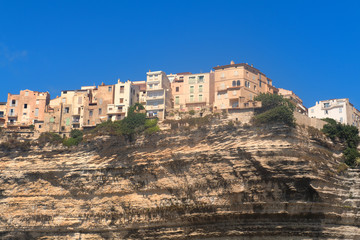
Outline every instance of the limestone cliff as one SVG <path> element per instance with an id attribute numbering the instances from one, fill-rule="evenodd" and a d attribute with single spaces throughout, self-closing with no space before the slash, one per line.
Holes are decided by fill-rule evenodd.
<path id="1" fill-rule="evenodd" d="M 1 152 L 0 171 L 0 238 L 5 239 L 247 239 L 251 238 L 274 239 L 332 238 L 360 238 L 358 210 L 360 202 L 359 183 L 359 172 L 354 170 L 339 174 L 337 170 L 339 161 L 335 146 L 323 136 L 310 136 L 305 128 L 292 129 L 284 126 L 258 127 L 244 127 L 228 125 L 216 125 L 178 133 L 165 133 L 141 138 L 131 145 L 115 137 L 101 137 L 74 148 L 48 146 L 43 148 L 32 146 L 29 151 L 17 151 Z"/>

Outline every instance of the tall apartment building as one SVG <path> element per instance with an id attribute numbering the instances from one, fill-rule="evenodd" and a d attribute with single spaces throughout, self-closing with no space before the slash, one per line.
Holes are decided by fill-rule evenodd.
<path id="1" fill-rule="evenodd" d="M 257 103 L 253 102 L 254 97 L 261 93 L 277 93 L 277 89 L 272 86 L 272 80 L 266 77 L 267 76 L 257 69 L 245 63 L 235 64 L 232 60 L 230 65 L 218 66 L 213 68 L 215 71 L 215 100 L 214 105 L 216 109 L 230 110 L 234 109 L 234 110 L 243 108 L 256 107 Z"/>
<path id="2" fill-rule="evenodd" d="M 137 101 L 145 107 L 146 103 L 146 81 L 134 81 L 136 82 L 132 82 L 134 86 L 138 86 L 139 88 L 139 101 Z"/>
<path id="3" fill-rule="evenodd" d="M 119 78 L 117 85 L 116 83 L 114 86 L 114 102 L 113 104 L 109 104 L 107 108 L 107 113 L 110 119 L 114 121 L 115 120 L 120 120 L 127 116 L 128 111 L 129 107 L 133 105 L 137 102 L 139 101 L 139 91 L 140 87 L 138 85 L 134 85 L 129 79 L 125 82 L 121 82 Z"/>
<path id="4" fill-rule="evenodd" d="M 284 96 L 282 97 L 291 101 L 296 107 L 296 111 L 302 114 L 307 115 L 308 110 L 307 109 L 304 105 L 303 107 L 303 102 L 293 91 L 284 89 L 282 88 L 278 88 L 278 94 L 282 96 Z"/>
<path id="5" fill-rule="evenodd" d="M 146 93 L 147 91 L 146 100 L 146 106 L 145 108 L 147 112 L 147 117 L 157 117 L 162 120 L 165 119 L 166 111 L 172 107 L 171 100 L 172 96 L 170 82 L 166 74 L 161 71 L 157 71 L 153 72 L 149 71 L 147 74 L 147 78 Z"/>
<path id="6" fill-rule="evenodd" d="M 203 73 L 193 74 L 189 72 L 184 73 L 180 73 L 176 74 L 171 84 L 173 99 L 173 108 L 178 109 L 182 111 L 195 110 L 199 110 L 205 107 L 211 107 L 214 102 L 214 92 L 215 80 L 213 72 L 207 73 Z"/>
<path id="7" fill-rule="evenodd" d="M 94 127 L 99 124 L 108 120 L 109 118 L 107 110 L 108 106 L 114 103 L 114 93 L 115 85 L 106 85 L 103 83 L 95 88 L 83 87 L 80 89 L 87 89 L 91 91 L 91 99 L 88 106 L 85 108 L 83 124 L 83 127 Z"/>
<path id="8" fill-rule="evenodd" d="M 7 110 L 6 112 L 7 107 L 5 106 L 7 106 L 7 102 L 0 102 L 0 127 L 4 127 L 5 125 L 5 120 L 6 122 L 5 118 L 6 114 Z"/>
<path id="9" fill-rule="evenodd" d="M 46 131 L 64 133 L 69 133 L 73 129 L 82 129 L 86 124 L 84 120 L 88 111 L 88 107 L 91 102 L 92 96 L 92 92 L 93 88 L 88 89 L 72 90 L 65 90 L 61 92 L 61 96 L 54 99 L 50 101 L 49 107 L 46 112 L 45 121 L 44 121 L 46 128 L 43 130 Z"/>
<path id="10" fill-rule="evenodd" d="M 7 106 L 6 104 L 7 113 L 5 117 L 5 127 L 10 128 L 25 128 L 31 125 L 35 125 L 35 123 L 44 121 L 45 110 L 50 100 L 50 94 L 47 92 L 40 92 L 28 90 L 21 90 L 19 94 L 12 94 L 8 93 Z M 36 126 L 42 127 L 41 124 Z"/>
<path id="11" fill-rule="evenodd" d="M 309 117 L 322 119 L 325 118 L 331 118 L 341 123 L 358 127 L 360 130 L 360 111 L 358 110 L 350 103 L 348 98 L 341 99 L 333 99 L 316 102 L 315 106 L 309 108 Z"/>

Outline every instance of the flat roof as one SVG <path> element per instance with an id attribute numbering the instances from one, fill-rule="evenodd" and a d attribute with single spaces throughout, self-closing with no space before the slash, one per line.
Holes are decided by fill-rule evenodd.
<path id="1" fill-rule="evenodd" d="M 220 69 L 233 67 L 244 66 L 244 67 L 257 73 L 259 73 L 265 76 L 266 76 L 266 75 L 256 68 L 253 67 L 246 63 L 241 63 L 237 64 L 231 64 L 219 66 L 213 67 L 214 70 L 218 70 Z"/>

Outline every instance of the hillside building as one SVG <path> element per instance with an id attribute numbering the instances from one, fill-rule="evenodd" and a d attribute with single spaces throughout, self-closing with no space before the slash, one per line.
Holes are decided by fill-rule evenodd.
<path id="1" fill-rule="evenodd" d="M 6 112 L 7 106 L 7 102 L 0 102 L 0 127 L 4 127 L 5 125 L 6 119 L 5 119 L 7 111 Z"/>
<path id="2" fill-rule="evenodd" d="M 166 113 L 172 106 L 171 102 L 172 96 L 170 82 L 167 76 L 164 72 L 160 71 L 152 72 L 147 72 L 146 99 L 146 106 L 145 108 L 147 112 L 147 117 L 157 117 L 161 120 L 165 119 Z"/>
<path id="3" fill-rule="evenodd" d="M 287 99 L 295 105 L 296 109 L 296 111 L 302 114 L 306 115 L 308 114 L 308 110 L 304 105 L 303 107 L 303 102 L 293 91 L 284 89 L 282 88 L 278 88 L 278 94 L 282 96 L 283 96 L 283 98 Z"/>
<path id="4" fill-rule="evenodd" d="M 199 110 L 206 107 L 211 108 L 214 102 L 214 87 L 215 81 L 213 72 L 207 73 L 203 73 L 193 74 L 189 72 L 176 74 L 171 84 L 171 87 L 173 99 L 173 109 L 183 111 L 195 110 Z"/>
<path id="5" fill-rule="evenodd" d="M 227 110 L 228 111 L 237 110 L 247 108 L 254 108 L 258 107 L 260 103 L 254 102 L 254 97 L 261 93 L 270 93 L 272 94 L 277 93 L 277 89 L 272 86 L 272 80 L 257 69 L 245 63 L 235 64 L 232 60 L 230 65 L 218 66 L 213 68 L 215 71 L 215 99 L 214 103 L 215 109 Z"/>
<path id="6" fill-rule="evenodd" d="M 35 124 L 41 122 L 42 123 L 44 120 L 45 110 L 50 100 L 50 94 L 47 92 L 40 92 L 28 90 L 21 90 L 19 94 L 12 94 L 8 93 L 8 97 L 6 107 L 7 114 L 5 116 L 5 127 L 10 128 L 17 129 L 28 128 L 32 125 L 42 128 L 42 124 Z"/>
<path id="7" fill-rule="evenodd" d="M 340 99 L 333 99 L 321 101 L 316 102 L 316 106 L 310 107 L 308 113 L 310 118 L 320 118 L 318 119 L 330 118 L 335 120 L 340 123 L 355 126 L 360 129 L 360 111 L 358 110 L 350 103 L 348 98 L 344 98 Z"/>

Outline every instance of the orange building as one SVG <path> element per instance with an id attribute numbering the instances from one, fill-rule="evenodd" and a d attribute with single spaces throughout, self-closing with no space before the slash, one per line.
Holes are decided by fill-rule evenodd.
<path id="1" fill-rule="evenodd" d="M 277 93 L 277 89 L 272 86 L 272 80 L 270 79 L 264 74 L 257 69 L 244 63 L 235 64 L 232 60 L 230 65 L 226 65 L 214 67 L 215 73 L 215 98 L 214 109 L 231 110 L 260 106 L 252 100 L 260 93 Z"/>
<path id="2" fill-rule="evenodd" d="M 0 102 L 0 127 L 4 127 L 5 125 L 5 123 L 6 119 L 5 121 L 6 112 L 7 112 L 6 110 L 7 102 Z"/>
<path id="3" fill-rule="evenodd" d="M 174 78 L 171 84 L 171 88 L 173 97 L 173 108 L 184 111 L 193 110 L 199 110 L 205 107 L 212 107 L 214 100 L 214 72 L 207 73 L 203 73 L 193 74 L 189 72 L 179 73 L 175 75 L 169 75 L 174 77 Z"/>
<path id="4" fill-rule="evenodd" d="M 18 95 L 8 93 L 7 105 L 6 106 L 7 110 L 7 114 L 5 117 L 5 127 L 18 129 L 19 128 L 27 128 L 31 125 L 35 125 L 41 128 L 43 124 L 35 124 L 44 121 L 45 110 L 50 101 L 50 94 L 47 92 L 40 92 L 28 90 L 21 90 Z"/>

